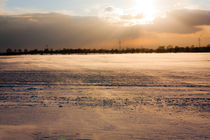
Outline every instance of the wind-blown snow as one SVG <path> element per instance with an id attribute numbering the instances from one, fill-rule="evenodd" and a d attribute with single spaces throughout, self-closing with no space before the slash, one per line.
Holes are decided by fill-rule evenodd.
<path id="1" fill-rule="evenodd" d="M 50 55 L 0 56 L 0 130 L 0 139 L 13 139 L 17 137 L 21 139 L 57 139 L 61 138 L 70 139 L 206 139 L 210 138 L 208 131 L 210 127 L 210 57 L 209 53 L 183 53 L 169 54 L 130 54 L 108 55 Z"/>

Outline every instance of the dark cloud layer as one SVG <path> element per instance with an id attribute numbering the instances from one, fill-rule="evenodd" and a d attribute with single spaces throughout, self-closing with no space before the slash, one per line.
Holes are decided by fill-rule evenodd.
<path id="1" fill-rule="evenodd" d="M 92 44 L 107 41 L 122 39 L 130 39 L 139 37 L 141 33 L 139 29 L 137 31 L 135 26 L 131 27 L 125 27 L 117 25 L 110 24 L 103 20 L 96 17 L 73 17 L 57 14 L 50 13 L 52 14 L 35 14 L 15 16 L 0 16 L 0 49 L 11 48 L 43 48 L 47 43 L 50 48 L 61 48 L 65 47 L 72 48 L 85 47 Z"/>
<path id="2" fill-rule="evenodd" d="M 184 9 L 186 10 L 175 10 L 168 13 L 167 14 L 165 18 L 158 18 L 155 20 L 153 25 L 150 25 L 146 28 L 149 29 L 151 31 L 156 32 L 175 33 L 182 33 L 180 34 L 189 33 L 193 33 L 201 30 L 202 29 L 197 26 L 206 25 L 210 25 L 210 11 L 200 10 L 188 10 Z"/>

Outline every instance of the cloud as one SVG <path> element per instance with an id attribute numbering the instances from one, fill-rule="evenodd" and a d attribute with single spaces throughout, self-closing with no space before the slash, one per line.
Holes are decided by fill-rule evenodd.
<path id="1" fill-rule="evenodd" d="M 65 48 L 63 47 L 70 48 L 87 47 L 90 45 L 96 44 L 102 42 L 107 42 L 115 40 L 124 39 L 130 39 L 137 38 L 142 35 L 140 27 L 135 26 L 125 27 L 123 26 L 110 24 L 103 20 L 97 17 L 89 17 L 71 16 L 63 15 L 55 13 L 50 13 L 46 14 L 42 13 L 43 14 L 28 14 L 22 15 L 4 16 L 0 16 L 0 46 L 1 50 L 5 50 L 7 48 L 35 48 L 39 49 L 44 48 L 47 44 L 51 48 Z"/>
<path id="2" fill-rule="evenodd" d="M 99 12 L 99 16 L 102 17 L 107 17 L 111 19 L 119 19 L 120 15 L 124 14 L 123 13 L 123 9 L 112 7 L 114 6 L 109 6 L 102 9 L 104 10 L 100 11 Z"/>
<path id="3" fill-rule="evenodd" d="M 106 12 L 110 12 L 114 11 L 114 8 L 110 6 L 108 7 L 107 7 L 103 10 Z"/>
<path id="4" fill-rule="evenodd" d="M 69 10 L 56 10 L 55 13 L 59 13 L 64 15 L 68 15 L 72 16 L 73 15 L 77 15 L 75 13 Z"/>
<path id="5" fill-rule="evenodd" d="M 183 9 L 181 10 L 175 10 L 168 12 L 165 18 L 156 18 L 153 24 L 151 25 L 147 25 L 147 30 L 155 32 L 175 33 L 179 33 L 183 34 L 190 33 L 194 33 L 198 31 L 203 30 L 197 26 L 208 25 L 210 25 L 210 11 L 200 10 L 191 10 Z"/>
<path id="6" fill-rule="evenodd" d="M 124 15 L 120 16 L 121 19 L 126 20 L 140 19 L 144 18 L 143 17 L 143 15 L 141 14 L 139 14 L 134 16 L 132 15 Z"/>

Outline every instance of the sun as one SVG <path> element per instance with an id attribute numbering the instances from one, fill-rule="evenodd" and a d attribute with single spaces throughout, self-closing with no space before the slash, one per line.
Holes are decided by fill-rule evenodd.
<path id="1" fill-rule="evenodd" d="M 155 18 L 157 15 L 157 9 L 155 1 L 156 2 L 155 0 L 135 0 L 134 13 L 135 14 L 142 14 L 143 16 L 143 18 L 142 19 L 137 21 L 137 22 L 144 23 L 152 22 Z"/>

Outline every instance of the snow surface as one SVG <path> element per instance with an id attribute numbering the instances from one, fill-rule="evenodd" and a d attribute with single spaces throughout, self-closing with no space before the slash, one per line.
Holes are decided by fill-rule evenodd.
<path id="1" fill-rule="evenodd" d="M 50 55 L 0 56 L 0 139 L 6 140 L 15 139 L 19 140 L 28 139 L 56 139 L 118 139 L 210 139 L 210 53 L 169 53 L 167 54 L 139 54 L 99 55 Z"/>

